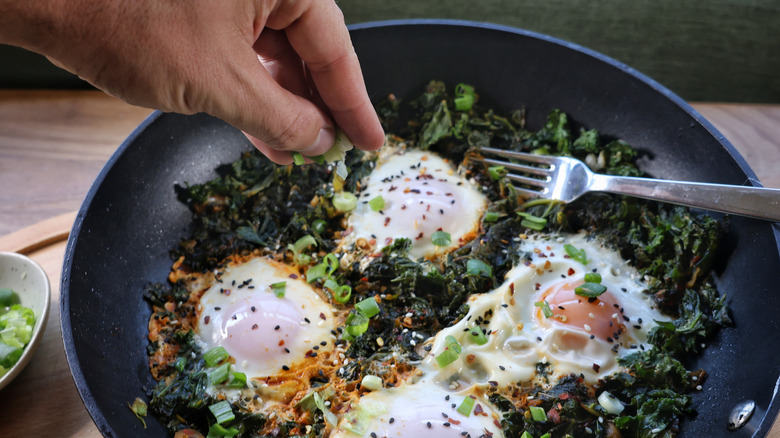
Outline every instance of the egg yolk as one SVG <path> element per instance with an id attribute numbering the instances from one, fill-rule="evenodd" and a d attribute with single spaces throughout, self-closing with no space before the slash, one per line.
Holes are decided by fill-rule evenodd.
<path id="1" fill-rule="evenodd" d="M 222 309 L 223 318 L 214 318 L 213 324 L 219 327 L 212 334 L 211 344 L 222 345 L 234 357 L 240 361 L 247 361 L 254 364 L 262 364 L 272 362 L 274 358 L 284 355 L 283 345 L 293 345 L 301 329 L 302 315 L 291 300 L 277 298 L 271 293 L 262 293 L 248 296 Z"/>
<path id="2" fill-rule="evenodd" d="M 574 290 L 584 283 L 581 281 L 575 282 L 563 281 L 552 285 L 543 292 L 540 299 L 547 302 L 553 314 L 549 319 L 545 317 L 541 308 L 537 308 L 536 317 L 539 321 L 551 320 L 555 323 L 566 325 L 579 330 L 583 330 L 600 339 L 609 342 L 615 341 L 625 330 L 625 325 L 621 323 L 621 307 L 612 293 L 608 290 L 596 298 L 590 298 L 577 295 Z M 581 343 L 581 338 L 572 337 L 572 342 Z"/>

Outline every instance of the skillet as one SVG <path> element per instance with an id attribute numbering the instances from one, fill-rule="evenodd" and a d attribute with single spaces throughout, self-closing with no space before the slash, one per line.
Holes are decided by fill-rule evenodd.
<path id="1" fill-rule="evenodd" d="M 90 190 L 79 213 L 68 242 L 61 283 L 62 331 L 68 363 L 84 404 L 100 431 L 108 437 L 166 437 L 162 424 L 148 417 L 145 430 L 126 405 L 155 385 L 146 363 L 147 327 L 150 309 L 140 293 L 146 283 L 165 280 L 172 262 L 167 252 L 189 233 L 191 212 L 177 200 L 175 186 L 206 181 L 217 176 L 215 169 L 238 158 L 241 152 L 252 147 L 239 131 L 207 115 L 186 116 L 156 112 L 140 125 L 112 156 Z M 451 86 L 461 81 L 475 86 L 484 103 L 506 111 L 526 106 L 529 128 L 538 129 L 552 107 L 566 111 L 576 123 L 622 139 L 646 154 L 639 166 L 654 177 L 729 184 L 761 186 L 752 172 L 730 143 L 683 100 L 658 83 L 623 64 L 585 48 L 539 34 L 501 26 L 449 20 L 410 20 L 361 24 L 350 28 L 372 100 L 392 93 L 401 98 L 415 96 L 430 79 L 441 79 Z M 735 216 L 729 220 L 728 233 L 721 246 L 714 276 L 721 294 L 726 294 L 735 327 L 720 331 L 702 355 L 687 363 L 689 369 L 704 368 L 710 376 L 702 391 L 693 394 L 698 416 L 683 423 L 680 437 L 761 437 L 767 434 L 778 412 L 777 388 L 780 365 L 780 301 L 777 284 L 780 267 L 780 225 Z M 727 432 L 727 419 L 734 406 L 749 399 L 758 407 L 748 423 L 736 432 Z"/>

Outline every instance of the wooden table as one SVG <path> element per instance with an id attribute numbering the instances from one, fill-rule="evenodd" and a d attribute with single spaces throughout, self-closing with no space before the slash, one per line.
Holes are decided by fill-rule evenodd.
<path id="1" fill-rule="evenodd" d="M 19 251 L 27 253 L 44 266 L 50 276 L 53 295 L 51 312 L 43 343 L 30 364 L 17 379 L 0 392 L 0 436 L 81 437 L 100 437 L 99 433 L 85 410 L 70 376 L 61 340 L 59 310 L 59 280 L 67 233 L 89 187 L 115 149 L 151 111 L 130 106 L 97 91 L 0 91 L 0 251 Z M 780 188 L 780 105 L 700 104 L 693 106 L 714 124 L 737 148 L 766 187 Z M 780 438 L 780 424 L 776 424 L 769 437 Z"/>

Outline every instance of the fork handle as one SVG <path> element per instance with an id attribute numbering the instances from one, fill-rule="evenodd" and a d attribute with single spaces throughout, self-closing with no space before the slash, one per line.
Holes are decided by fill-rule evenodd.
<path id="1" fill-rule="evenodd" d="M 594 174 L 591 183 L 591 190 L 627 195 L 716 211 L 778 222 L 780 218 L 780 189 L 763 188 L 703 183 L 663 180 L 645 178 L 623 177 L 598 174 Z"/>

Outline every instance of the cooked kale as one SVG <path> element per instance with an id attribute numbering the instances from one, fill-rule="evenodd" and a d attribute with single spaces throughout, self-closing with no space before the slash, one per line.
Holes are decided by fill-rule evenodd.
<path id="1" fill-rule="evenodd" d="M 490 146 L 527 152 L 573 156 L 582 159 L 596 171 L 610 174 L 640 176 L 636 163 L 639 152 L 621 140 L 608 139 L 595 130 L 576 126 L 564 112 L 552 108 L 540 130 L 526 129 L 525 108 L 505 114 L 481 107 L 476 93 L 461 100 L 470 87 L 460 84 L 452 93 L 442 82 L 430 82 L 421 96 L 406 102 L 391 96 L 376 105 L 384 127 L 396 133 L 413 147 L 430 150 L 461 164 L 469 178 L 482 187 L 489 201 L 480 236 L 438 261 L 414 260 L 407 257 L 410 241 L 399 238 L 366 265 L 356 261 L 333 272 L 335 282 L 352 287 L 347 309 L 364 299 L 381 296 L 379 314 L 370 318 L 367 329 L 354 337 L 339 329 L 350 363 L 339 370 L 338 377 L 356 383 L 366 374 L 381 376 L 391 371 L 386 364 L 392 359 L 415 365 L 422 359 L 415 349 L 419 343 L 462 318 L 468 312 L 467 297 L 495 289 L 509 269 L 528 258 L 518 250 L 524 235 L 535 231 L 571 233 L 584 231 L 600 237 L 634 265 L 648 281 L 648 291 L 664 312 L 678 319 L 661 323 L 651 332 L 652 351 L 637 351 L 620 360 L 628 371 L 612 375 L 594 387 L 579 376 L 568 376 L 547 387 L 523 387 L 534 398 L 521 404 L 494 392 L 489 399 L 505 414 L 501 424 L 507 437 L 529 432 L 535 438 L 549 432 L 552 437 L 614 436 L 658 437 L 674 435 L 681 418 L 691 412 L 691 375 L 680 362 L 684 355 L 698 353 L 702 341 L 730 322 L 725 301 L 711 284 L 710 275 L 723 226 L 712 217 L 693 214 L 686 209 L 632 198 L 593 193 L 569 204 L 538 200 L 523 203 L 501 169 L 490 170 L 477 159 L 479 147 Z M 329 203 L 334 191 L 333 172 L 326 166 L 277 166 L 253 150 L 230 165 L 220 168 L 220 177 L 202 184 L 177 188 L 181 199 L 193 212 L 193 231 L 171 254 L 193 272 L 214 269 L 230 254 L 261 250 L 277 254 L 302 237 L 314 236 L 320 256 L 335 250 L 344 217 Z M 207 376 L 201 352 L 192 341 L 192 331 L 165 334 L 179 349 L 180 359 L 160 373 L 165 377 L 152 392 L 150 407 L 171 431 L 186 427 L 209 429 L 208 404 L 212 402 L 205 393 Z M 173 312 L 164 311 L 166 302 L 187 302 L 187 291 L 180 285 L 151 285 L 146 292 L 147 299 L 160 310 L 161 318 L 193 311 L 179 304 Z M 375 163 L 362 152 L 353 151 L 347 157 L 348 178 L 342 183 L 345 190 L 356 193 Z M 257 436 L 265 423 L 265 417 L 238 411 L 234 424 L 243 436 Z M 596 401 L 602 391 L 610 391 L 626 408 L 620 415 L 610 414 Z M 319 410 L 308 436 L 321 436 L 325 422 Z M 527 405 L 544 408 L 548 421 L 532 421 Z M 287 436 L 297 425 L 279 422 L 274 436 Z M 554 371 L 539 363 L 539 375 L 545 378 Z M 149 343 L 150 355 L 159 348 L 159 343 Z M 535 226 L 517 212 L 535 217 Z"/>

